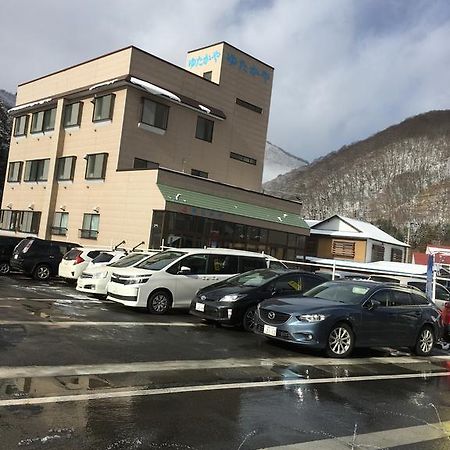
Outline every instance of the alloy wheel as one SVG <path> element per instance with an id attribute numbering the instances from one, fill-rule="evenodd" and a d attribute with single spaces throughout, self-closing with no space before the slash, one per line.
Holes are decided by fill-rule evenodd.
<path id="1" fill-rule="evenodd" d="M 162 293 L 158 293 L 152 298 L 151 302 L 152 310 L 157 313 L 164 313 L 168 308 L 168 306 L 169 302 L 166 294 Z"/>
<path id="2" fill-rule="evenodd" d="M 431 352 L 434 343 L 434 339 L 432 331 L 428 328 L 426 328 L 422 330 L 422 331 L 419 338 L 419 346 L 421 351 L 425 354 L 427 354 Z"/>
<path id="3" fill-rule="evenodd" d="M 249 307 L 245 313 L 243 321 L 243 328 L 247 331 L 251 331 L 254 329 L 255 325 L 255 317 L 256 311 L 255 307 Z"/>
<path id="4" fill-rule="evenodd" d="M 43 265 L 41 266 L 39 266 L 36 270 L 36 278 L 40 280 L 47 280 L 50 276 L 50 270 L 47 266 Z"/>
<path id="5" fill-rule="evenodd" d="M 0 274 L 2 274 L 4 275 L 9 273 L 10 272 L 10 268 L 9 264 L 5 262 L 0 264 Z"/>
<path id="6" fill-rule="evenodd" d="M 348 352 L 351 347 L 352 343 L 352 337 L 350 333 L 346 328 L 340 326 L 335 328 L 334 328 L 330 334 L 328 342 L 329 342 L 329 347 L 334 354 L 339 355 L 343 355 Z"/>

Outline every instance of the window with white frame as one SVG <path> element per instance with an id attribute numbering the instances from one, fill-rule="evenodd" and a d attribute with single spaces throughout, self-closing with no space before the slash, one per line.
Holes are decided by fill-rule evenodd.
<path id="1" fill-rule="evenodd" d="M 13 135 L 16 137 L 20 136 L 24 136 L 27 134 L 29 117 L 28 115 L 23 115 L 15 118 L 14 129 Z"/>
<path id="2" fill-rule="evenodd" d="M 23 163 L 22 161 L 19 161 L 15 162 L 10 162 L 9 164 L 7 180 L 9 182 L 20 182 L 21 180 L 22 171 Z"/>
<path id="3" fill-rule="evenodd" d="M 86 166 L 85 179 L 104 179 L 105 177 L 108 153 L 99 153 L 97 154 L 93 154 L 87 155 L 85 159 L 87 160 Z"/>
<path id="4" fill-rule="evenodd" d="M 63 157 L 58 159 L 57 164 L 57 170 L 56 177 L 58 181 L 73 180 L 75 168 L 76 158 L 74 155 L 69 157 Z"/>
<path id="5" fill-rule="evenodd" d="M 112 120 L 113 114 L 114 103 L 115 95 L 113 94 L 110 94 L 102 96 L 96 97 L 93 102 L 94 104 L 93 122 L 103 121 L 108 120 Z"/>
<path id="6" fill-rule="evenodd" d="M 65 236 L 67 234 L 68 228 L 68 223 L 69 213 L 67 212 L 55 212 L 54 215 L 53 220 L 53 224 L 51 228 L 51 233 L 55 235 L 61 235 Z"/>
<path id="7" fill-rule="evenodd" d="M 47 181 L 48 177 L 49 163 L 51 159 L 43 159 L 39 160 L 30 160 L 26 161 L 24 175 L 24 181 L 29 182 Z"/>
<path id="8" fill-rule="evenodd" d="M 84 214 L 82 228 L 78 231 L 80 231 L 80 237 L 87 239 L 97 239 L 98 234 L 99 230 L 99 222 L 100 214 Z"/>
<path id="9" fill-rule="evenodd" d="M 70 127 L 79 126 L 81 122 L 82 104 L 81 102 L 75 102 L 77 103 L 72 103 L 65 106 L 64 117 L 64 127 L 66 128 Z"/>
<path id="10" fill-rule="evenodd" d="M 31 126 L 31 133 L 36 133 L 50 131 L 55 129 L 56 108 L 52 108 L 47 110 L 33 113 L 32 117 Z"/>

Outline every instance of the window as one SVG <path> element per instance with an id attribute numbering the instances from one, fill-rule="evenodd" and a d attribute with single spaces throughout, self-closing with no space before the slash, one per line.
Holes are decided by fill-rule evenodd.
<path id="1" fill-rule="evenodd" d="M 392 247 L 391 254 L 391 261 L 396 262 L 402 262 L 403 260 L 403 252 L 401 249 L 393 248 Z"/>
<path id="2" fill-rule="evenodd" d="M 86 156 L 87 161 L 86 168 L 85 179 L 104 179 L 106 170 L 107 160 L 108 154 L 104 153 L 97 154 L 91 154 Z"/>
<path id="3" fill-rule="evenodd" d="M 49 163 L 50 159 L 44 159 L 40 160 L 32 160 L 26 161 L 25 168 L 24 177 L 24 181 L 28 182 L 33 181 L 37 182 L 40 181 L 47 181 L 48 175 Z"/>
<path id="4" fill-rule="evenodd" d="M 153 100 L 144 99 L 143 106 L 141 122 L 148 125 L 165 130 L 167 129 L 169 107 L 163 104 L 152 101 Z"/>
<path id="5" fill-rule="evenodd" d="M 73 180 L 75 167 L 76 157 L 72 156 L 73 157 L 67 157 L 59 158 L 57 162 L 57 174 L 56 178 L 60 181 L 67 180 Z"/>
<path id="6" fill-rule="evenodd" d="M 114 103 L 115 95 L 113 94 L 103 96 L 94 98 L 94 105 L 93 122 L 108 120 L 112 120 L 113 114 Z"/>
<path id="7" fill-rule="evenodd" d="M 256 165 L 257 162 L 256 159 L 243 155 L 234 152 L 230 152 L 230 158 L 233 159 L 249 164 L 254 165 Z"/>
<path id="8" fill-rule="evenodd" d="M 27 135 L 29 115 L 24 115 L 19 117 L 18 116 L 15 120 L 14 129 L 14 136 L 23 136 Z"/>
<path id="9" fill-rule="evenodd" d="M 17 211 L 13 211 L 8 209 L 4 210 L 1 210 L 0 217 L 0 229 L 14 231 L 16 228 L 17 215 Z"/>
<path id="10" fill-rule="evenodd" d="M 52 108 L 44 111 L 40 111 L 32 114 L 32 118 L 31 127 L 31 133 L 36 133 L 49 131 L 54 130 L 56 113 L 56 108 Z"/>
<path id="11" fill-rule="evenodd" d="M 228 255 L 209 255 L 208 266 L 208 274 L 225 274 L 229 275 L 238 273 L 238 256 Z"/>
<path id="12" fill-rule="evenodd" d="M 53 220 L 53 224 L 51 228 L 51 233 L 54 235 L 61 235 L 65 236 L 67 234 L 69 213 L 65 212 L 55 212 Z"/>
<path id="13" fill-rule="evenodd" d="M 243 107 L 260 114 L 262 113 L 262 108 L 259 107 L 243 100 L 238 98 L 236 98 L 236 104 Z"/>
<path id="14" fill-rule="evenodd" d="M 332 255 L 335 256 L 343 257 L 348 258 L 354 258 L 355 254 L 355 242 L 337 240 L 333 240 L 332 243 Z"/>
<path id="15" fill-rule="evenodd" d="M 84 214 L 83 220 L 82 229 L 79 230 L 81 238 L 90 239 L 97 239 L 99 227 L 99 222 L 100 214 Z"/>
<path id="16" fill-rule="evenodd" d="M 81 101 L 76 103 L 69 104 L 65 106 L 64 117 L 64 127 L 66 128 L 75 126 L 79 126 L 81 122 L 82 105 Z"/>
<path id="17" fill-rule="evenodd" d="M 141 169 L 158 168 L 159 166 L 157 163 L 150 161 L 138 158 L 134 158 L 133 167 L 135 169 Z"/>
<path id="18" fill-rule="evenodd" d="M 389 306 L 391 297 L 390 292 L 391 291 L 385 290 L 381 290 L 376 292 L 370 297 L 370 300 L 374 300 L 380 302 L 380 306 L 384 307 Z"/>
<path id="19" fill-rule="evenodd" d="M 24 232 L 38 234 L 41 215 L 41 212 L 27 211 L 21 211 L 19 215 L 18 228 L 19 232 Z"/>
<path id="20" fill-rule="evenodd" d="M 400 291 L 395 290 L 391 291 L 391 301 L 389 306 L 405 306 L 414 304 L 409 293 L 401 291 Z"/>
<path id="21" fill-rule="evenodd" d="M 212 80 L 212 71 L 208 71 L 203 73 L 203 78 L 204 78 L 210 81 Z"/>
<path id="22" fill-rule="evenodd" d="M 177 266 L 177 273 L 183 267 L 189 267 L 190 271 L 189 275 L 195 275 L 206 274 L 208 255 L 204 254 L 196 254 L 194 255 L 190 255 L 183 259 L 177 264 L 174 266 Z"/>
<path id="23" fill-rule="evenodd" d="M 275 292 L 280 295 L 284 295 L 295 294 L 300 292 L 304 290 L 302 284 L 302 279 L 296 274 L 294 275 L 288 275 L 281 277 L 275 282 L 274 287 Z"/>
<path id="24" fill-rule="evenodd" d="M 191 170 L 191 175 L 197 176 L 199 177 L 208 178 L 208 173 L 200 170 L 194 169 Z"/>
<path id="25" fill-rule="evenodd" d="M 195 137 L 202 140 L 210 142 L 212 142 L 214 123 L 213 121 L 204 118 L 199 116 L 197 120 L 196 134 Z"/>
<path id="26" fill-rule="evenodd" d="M 372 249 L 372 259 L 371 257 L 372 262 L 381 261 L 385 260 L 384 259 L 384 250 L 385 250 L 383 245 L 379 245 L 373 244 Z"/>
<path id="27" fill-rule="evenodd" d="M 11 162 L 9 164 L 7 180 L 9 182 L 20 182 L 22 173 L 23 162 Z"/>
<path id="28" fill-rule="evenodd" d="M 240 267 L 239 272 L 246 272 L 252 270 L 258 269 L 262 269 L 267 267 L 265 258 L 251 257 L 239 257 Z"/>

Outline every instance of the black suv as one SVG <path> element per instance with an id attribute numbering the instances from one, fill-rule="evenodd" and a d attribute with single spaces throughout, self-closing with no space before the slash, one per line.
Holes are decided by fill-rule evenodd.
<path id="1" fill-rule="evenodd" d="M 12 256 L 13 251 L 17 244 L 23 239 L 22 237 L 8 236 L 0 235 L 0 275 L 7 275 L 10 271 L 10 260 Z"/>
<path id="2" fill-rule="evenodd" d="M 46 240 L 35 238 L 24 238 L 14 249 L 10 263 L 12 269 L 20 271 L 33 276 L 35 279 L 43 281 L 47 280 L 58 273 L 58 268 L 64 254 L 74 247 L 80 247 L 80 245 L 75 243 Z"/>

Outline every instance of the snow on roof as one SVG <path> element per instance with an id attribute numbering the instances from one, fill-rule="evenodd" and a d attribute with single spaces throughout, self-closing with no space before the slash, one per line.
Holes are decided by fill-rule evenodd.
<path id="1" fill-rule="evenodd" d="M 199 105 L 198 104 L 199 108 L 208 114 L 212 113 L 210 112 L 212 111 L 208 108 L 200 104 Z"/>
<path id="2" fill-rule="evenodd" d="M 318 221 L 316 224 L 310 225 L 311 229 L 311 234 L 322 235 L 327 235 L 335 237 L 350 238 L 357 238 L 370 239 L 385 243 L 406 247 L 410 245 L 396 239 L 372 224 L 359 220 L 338 215 L 336 215 L 322 221 Z M 347 231 L 337 231 L 316 229 L 315 226 L 319 225 L 331 219 L 332 217 L 336 217 L 345 222 L 353 228 L 355 229 L 355 232 Z M 307 222 L 309 226 L 308 220 Z"/>
<path id="3" fill-rule="evenodd" d="M 117 82 L 118 81 L 117 77 L 116 79 L 111 80 L 100 83 L 97 84 L 90 87 L 89 90 L 94 90 L 100 87 L 103 87 Z"/>
<path id="4" fill-rule="evenodd" d="M 48 98 L 38 101 L 29 103 L 14 107 L 8 110 L 8 114 L 9 113 L 29 108 L 47 103 L 51 102 L 54 99 L 50 98 Z"/>
<path id="5" fill-rule="evenodd" d="M 177 96 L 171 92 L 153 84 L 143 80 L 134 77 L 130 77 L 130 82 L 137 85 L 141 87 L 150 93 L 154 95 L 167 97 L 173 100 L 181 103 L 181 99 Z"/>

